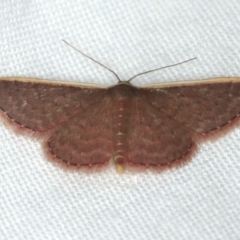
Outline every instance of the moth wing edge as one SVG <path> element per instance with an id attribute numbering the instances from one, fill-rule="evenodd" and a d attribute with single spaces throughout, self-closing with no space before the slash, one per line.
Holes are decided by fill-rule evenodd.
<path id="1" fill-rule="evenodd" d="M 140 88 L 163 88 L 174 87 L 189 86 L 205 84 L 223 83 L 232 82 L 240 82 L 240 78 L 238 77 L 218 77 L 218 78 L 200 79 L 201 80 L 186 81 L 168 82 L 159 83 L 146 85 L 146 86 Z"/>
<path id="2" fill-rule="evenodd" d="M 35 78 L 16 77 L 15 77 L 2 77 L 1 76 L 0 81 L 12 81 L 27 82 L 47 84 L 54 85 L 59 85 L 64 86 L 62 85 L 68 86 L 72 86 L 88 88 L 102 88 L 104 89 L 108 87 L 106 87 L 98 84 L 90 83 L 80 83 L 76 82 L 58 81 L 45 79 Z"/>

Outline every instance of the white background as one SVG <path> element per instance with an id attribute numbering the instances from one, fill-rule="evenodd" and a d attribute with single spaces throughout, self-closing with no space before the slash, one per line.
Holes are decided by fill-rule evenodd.
<path id="1" fill-rule="evenodd" d="M 236 128 L 230 133 L 214 142 L 207 142 L 199 147 L 198 152 L 191 162 L 183 167 L 158 174 L 149 171 L 135 174 L 127 172 L 119 176 L 112 166 L 99 173 L 67 172 L 47 161 L 42 151 L 40 142 L 17 134 L 0 124 L 0 239 L 162 239 L 199 239 L 203 240 L 240 239 L 240 128 Z M 149 83 L 200 79 L 221 76 L 240 76 L 240 0 L 180 0 L 106 0 L 60 0 L 56 1 L 0 0 L 0 76 L 17 76 L 81 82 L 89 82 L 107 85 L 113 85 L 117 81 L 112 74 L 84 57 L 64 44 L 60 39 L 65 39 L 84 52 L 105 64 L 118 73 L 121 79 L 127 79 L 139 72 L 171 64 L 194 57 L 199 59 L 189 63 L 139 77 L 133 83 L 140 86 Z"/>

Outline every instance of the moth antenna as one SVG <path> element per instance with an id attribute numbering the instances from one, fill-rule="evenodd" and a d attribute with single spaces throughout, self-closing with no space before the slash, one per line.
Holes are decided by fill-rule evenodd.
<path id="1" fill-rule="evenodd" d="M 103 64 L 99 62 L 91 57 L 82 52 L 78 49 L 66 41 L 64 40 L 62 40 L 63 42 L 71 47 L 75 50 L 80 53 L 87 58 L 93 61 L 106 69 L 115 75 L 115 76 L 118 80 L 118 82 L 122 82 L 118 75 L 112 70 Z"/>
<path id="2" fill-rule="evenodd" d="M 168 68 L 179 65 L 185 63 L 189 62 L 198 58 L 196 57 L 189 59 L 181 62 L 166 66 L 150 70 L 140 73 L 137 74 L 132 77 L 128 80 L 126 82 L 130 83 L 130 81 L 131 81 L 135 78 L 141 75 L 156 71 L 161 70 L 167 68 Z"/>

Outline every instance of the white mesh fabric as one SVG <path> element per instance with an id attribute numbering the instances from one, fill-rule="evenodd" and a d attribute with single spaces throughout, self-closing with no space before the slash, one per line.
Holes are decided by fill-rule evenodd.
<path id="1" fill-rule="evenodd" d="M 158 174 L 148 171 L 136 174 L 127 172 L 119 176 L 113 167 L 108 168 L 100 173 L 88 174 L 81 172 L 67 172 L 47 161 L 42 151 L 40 142 L 14 133 L 0 123 L 0 239 L 126 239 L 180 239 L 222 240 L 229 239 L 240 239 L 240 175 L 240 127 L 213 143 L 209 142 L 201 145 L 198 152 L 191 162 L 183 167 Z M 0 5 L 0 76 L 15 76 L 96 83 L 110 85 L 117 82 L 113 75 L 68 47 L 60 39 L 65 39 L 84 52 L 116 71 L 122 79 L 127 79 L 139 72 L 179 62 L 197 56 L 198 60 L 179 66 L 139 77 L 132 82 L 140 86 L 149 83 L 198 79 L 222 76 L 240 76 L 240 4 L 238 0 L 198 0 L 194 1 L 162 0 L 135 0 L 107 1 L 61 0 L 57 1 L 1 0 Z"/>

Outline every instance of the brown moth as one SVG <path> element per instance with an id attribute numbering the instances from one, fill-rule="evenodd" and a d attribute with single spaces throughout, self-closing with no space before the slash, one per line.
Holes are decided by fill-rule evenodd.
<path id="1" fill-rule="evenodd" d="M 188 159 L 196 148 L 196 143 L 215 132 L 219 132 L 239 120 L 240 110 L 240 78 L 219 78 L 187 82 L 167 83 L 156 84 L 142 88 L 133 86 L 130 81 L 143 73 L 138 74 L 127 81 L 121 81 L 116 73 L 97 61 L 87 56 L 89 58 L 108 69 L 120 80 L 116 85 L 106 88 L 96 85 L 87 85 L 75 83 L 68 83 L 16 77 L 0 79 L 0 108 L 1 116 L 11 125 L 29 132 L 40 133 L 44 139 L 44 149 L 49 158 L 75 167 L 88 166 L 86 167 L 106 165 L 111 158 L 115 163 L 117 171 L 122 173 L 126 165 L 162 168 Z"/>

